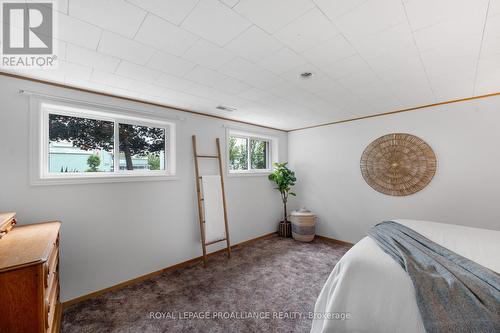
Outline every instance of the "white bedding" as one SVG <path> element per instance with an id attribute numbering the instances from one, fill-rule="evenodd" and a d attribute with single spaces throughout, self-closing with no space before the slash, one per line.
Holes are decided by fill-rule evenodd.
<path id="1" fill-rule="evenodd" d="M 315 307 L 315 318 L 312 326 L 311 333 L 342 332 L 354 332 L 387 333 L 391 332 L 420 333 L 425 331 L 416 302 L 414 289 L 411 280 L 404 270 L 369 237 L 365 237 L 348 251 L 335 267 L 323 288 L 317 300 Z M 395 220 L 439 244 L 496 272 L 500 272 L 500 231 L 482 229 L 424 221 L 406 220 Z M 325 319 L 324 313 L 349 313 L 349 319 L 344 320 L 336 319 Z"/>

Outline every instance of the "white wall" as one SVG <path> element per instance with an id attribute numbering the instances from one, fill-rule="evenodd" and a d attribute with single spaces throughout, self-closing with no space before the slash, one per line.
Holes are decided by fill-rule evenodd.
<path id="1" fill-rule="evenodd" d="M 215 153 L 215 137 L 225 138 L 224 124 L 279 136 L 279 160 L 287 160 L 287 133 L 274 131 L 140 104 L 0 76 L 0 211 L 16 211 L 21 224 L 57 219 L 62 221 L 61 240 L 61 289 L 63 301 L 77 297 L 115 284 L 201 255 L 191 141 L 191 134 L 197 134 L 200 152 Z M 165 116 L 179 115 L 186 119 L 178 122 L 177 165 L 179 180 L 169 181 L 47 186 L 30 187 L 28 175 L 29 161 L 28 156 L 29 98 L 18 94 L 18 89 L 24 89 L 83 100 L 157 112 Z M 226 186 L 230 232 L 233 244 L 276 231 L 281 211 L 280 198 L 265 176 L 226 178 Z M 206 161 L 202 166 L 212 169 L 208 164 L 216 162 Z"/>
<path id="2" fill-rule="evenodd" d="M 289 133 L 289 158 L 291 166 L 296 169 L 298 180 L 296 191 L 298 196 L 293 206 L 305 205 L 319 215 L 317 233 L 345 241 L 355 242 L 363 237 L 370 226 L 385 219 L 404 218 L 430 220 L 500 230 L 500 96 L 486 99 L 431 108 L 410 112 L 299 131 Z M 359 165 L 362 152 L 369 143 L 381 136 L 393 132 L 404 132 L 416 135 L 425 140 L 434 150 L 437 156 L 438 168 L 434 179 L 425 189 L 413 195 L 405 197 L 392 197 L 376 192 L 362 178 Z"/>

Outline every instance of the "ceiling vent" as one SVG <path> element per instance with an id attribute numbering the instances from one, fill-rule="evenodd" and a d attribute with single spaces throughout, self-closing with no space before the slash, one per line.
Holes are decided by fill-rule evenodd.
<path id="1" fill-rule="evenodd" d="M 228 112 L 232 112 L 236 111 L 236 108 L 220 105 L 216 107 L 216 109 Z"/>

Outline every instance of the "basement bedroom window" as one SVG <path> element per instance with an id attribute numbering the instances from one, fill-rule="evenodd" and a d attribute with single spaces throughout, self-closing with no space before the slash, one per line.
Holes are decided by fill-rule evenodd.
<path id="1" fill-rule="evenodd" d="M 36 116 L 39 124 L 38 167 L 31 182 L 36 185 L 52 183 L 56 184 L 90 182 L 109 182 L 139 180 L 156 180 L 160 177 L 167 178 L 175 175 L 174 152 L 174 124 L 166 121 L 132 115 L 115 113 L 100 109 L 76 107 L 65 104 L 55 104 L 42 102 L 38 104 L 38 112 Z"/>
<path id="2" fill-rule="evenodd" d="M 227 144 L 228 170 L 229 174 L 268 174 L 272 169 L 272 163 L 277 161 L 277 139 L 269 136 L 233 130 L 229 130 L 227 134 Z"/>

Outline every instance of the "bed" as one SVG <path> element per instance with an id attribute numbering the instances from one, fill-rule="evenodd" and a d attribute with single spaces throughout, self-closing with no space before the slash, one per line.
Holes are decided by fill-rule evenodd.
<path id="1" fill-rule="evenodd" d="M 411 279 L 405 271 L 369 237 L 365 237 L 349 250 L 333 269 L 317 300 L 315 307 L 315 315 L 310 333 L 343 332 L 391 332 L 424 333 L 425 329 L 419 312 Z M 495 272 L 500 273 L 500 231 L 498 231 L 425 221 L 407 220 L 393 220 L 414 230 L 430 240 L 459 254 Z"/>

